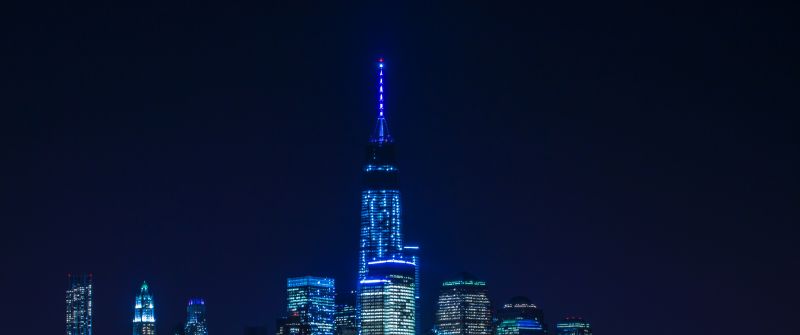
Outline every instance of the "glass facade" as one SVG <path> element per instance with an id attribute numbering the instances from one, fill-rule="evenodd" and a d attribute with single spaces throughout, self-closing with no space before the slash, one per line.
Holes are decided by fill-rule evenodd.
<path id="1" fill-rule="evenodd" d="M 299 312 L 296 311 L 288 313 L 290 314 L 286 317 L 280 318 L 277 321 L 277 335 L 311 335 L 311 327 L 306 323 L 301 322 Z"/>
<path id="2" fill-rule="evenodd" d="M 334 335 L 335 289 L 334 279 L 309 276 L 302 277 L 290 278 L 287 281 L 287 310 L 290 316 L 296 314 L 301 324 L 309 326 L 312 335 Z"/>
<path id="3" fill-rule="evenodd" d="M 581 318 L 577 317 L 567 317 L 561 321 L 556 324 L 556 335 L 591 335 L 592 333 L 591 325 L 586 321 Z"/>
<path id="4" fill-rule="evenodd" d="M 372 261 L 390 259 L 403 259 L 403 240 L 401 230 L 401 210 L 400 193 L 397 181 L 397 175 L 398 171 L 395 156 L 394 144 L 390 134 L 383 110 L 383 63 L 382 58 L 379 62 L 378 106 L 379 112 L 375 129 L 370 139 L 366 152 L 366 163 L 363 169 L 364 177 L 364 186 L 361 197 L 361 222 L 359 256 L 359 281 L 365 279 L 367 275 L 367 263 Z"/>
<path id="5" fill-rule="evenodd" d="M 68 287 L 66 291 L 66 335 L 92 335 L 92 277 L 90 273 L 89 275 L 78 275 L 76 276 L 68 275 Z"/>
<path id="6" fill-rule="evenodd" d="M 514 297 L 497 312 L 497 322 L 495 330 L 496 335 L 541 335 L 547 333 L 547 328 L 543 318 L 543 311 L 524 297 Z"/>
<path id="7" fill-rule="evenodd" d="M 465 273 L 453 280 L 443 282 L 438 300 L 436 316 L 436 326 L 437 334 L 446 335 L 488 335 L 492 334 L 491 307 L 488 297 L 486 282 L 478 280 Z"/>
<path id="8" fill-rule="evenodd" d="M 140 294 L 136 296 L 133 324 L 133 335 L 155 335 L 156 333 L 155 327 L 154 308 L 153 300 L 152 296 L 149 292 L 149 285 L 144 281 L 140 288 Z"/>
<path id="9" fill-rule="evenodd" d="M 403 300 L 403 307 L 415 313 L 419 295 L 418 246 L 404 246 L 401 225 L 401 204 L 398 180 L 398 170 L 393 139 L 390 134 L 384 112 L 384 63 L 382 57 L 378 62 L 378 116 L 376 125 L 366 149 L 366 163 L 363 168 L 364 184 L 361 197 L 361 220 L 356 311 L 359 334 L 375 334 L 379 327 L 381 333 L 405 334 L 405 324 L 409 319 L 402 313 L 397 315 L 400 319 L 389 319 L 387 314 L 375 315 L 376 311 L 395 311 L 398 307 L 399 302 Z M 403 271 L 410 269 L 411 284 L 401 283 L 399 277 L 392 279 L 371 272 L 371 268 L 382 268 L 379 264 L 390 261 L 394 264 L 405 264 Z M 412 288 L 411 301 L 407 303 L 404 289 Z M 412 322 L 411 332 L 416 333 L 416 326 L 412 323 L 419 318 L 413 315 L 409 317 Z M 379 300 L 394 304 L 375 309 Z M 375 324 L 379 320 L 385 323 L 382 327 Z M 370 306 L 361 306 L 365 302 L 370 302 Z M 398 296 L 386 296 L 379 299 L 380 296 L 398 294 Z M 410 275 L 404 272 L 402 276 Z"/>
<path id="10" fill-rule="evenodd" d="M 184 329 L 184 335 L 208 335 L 206 319 L 206 307 L 203 299 L 196 298 L 194 299 L 190 299 L 187 308 L 187 320 Z"/>
<path id="11" fill-rule="evenodd" d="M 415 291 L 415 263 L 401 260 L 385 260 L 369 262 L 368 277 L 360 282 L 359 303 L 360 307 L 359 328 L 361 335 L 415 335 L 416 310 Z"/>
<path id="12" fill-rule="evenodd" d="M 335 325 L 335 335 L 357 335 L 356 311 L 354 306 L 350 304 L 341 304 L 336 306 L 335 319 L 334 321 Z"/>

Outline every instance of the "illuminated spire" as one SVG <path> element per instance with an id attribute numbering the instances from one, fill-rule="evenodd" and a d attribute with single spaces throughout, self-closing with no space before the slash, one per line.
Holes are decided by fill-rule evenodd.
<path id="1" fill-rule="evenodd" d="M 385 119 L 384 108 L 384 76 L 383 72 L 384 68 L 384 59 L 379 57 L 378 62 L 378 117 L 376 127 L 373 135 L 370 141 L 377 143 L 387 143 L 392 141 L 391 136 L 388 129 L 388 125 Z"/>
<path id="2" fill-rule="evenodd" d="M 384 116 L 384 106 L 383 91 L 384 93 L 383 87 L 384 83 L 383 82 L 383 58 L 379 58 L 378 60 L 379 74 L 379 96 L 378 98 L 379 102 L 378 106 L 379 112 L 379 118 L 383 118 Z"/>

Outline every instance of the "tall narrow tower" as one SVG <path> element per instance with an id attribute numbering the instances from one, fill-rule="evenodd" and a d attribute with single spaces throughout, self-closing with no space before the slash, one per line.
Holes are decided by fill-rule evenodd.
<path id="1" fill-rule="evenodd" d="M 398 170 L 395 158 L 395 150 L 393 141 L 389 131 L 384 111 L 384 64 L 382 57 L 378 61 L 378 114 L 375 128 L 366 149 L 366 163 L 363 168 L 364 178 L 364 186 L 361 199 L 361 220 L 359 266 L 359 282 L 367 277 L 367 264 L 372 261 L 403 258 L 403 240 L 401 230 L 401 212 L 400 193 L 398 185 Z"/>
<path id="2" fill-rule="evenodd" d="M 90 273 L 89 275 L 68 275 L 68 288 L 66 291 L 66 335 L 92 335 L 92 277 Z"/>
<path id="3" fill-rule="evenodd" d="M 413 335 L 416 331 L 416 318 L 419 281 L 417 246 L 405 246 L 401 226 L 401 205 L 398 178 L 398 167 L 395 157 L 394 141 L 390 133 L 386 119 L 384 98 L 385 94 L 384 72 L 386 67 L 384 61 L 381 57 L 377 63 L 377 122 L 366 149 L 366 163 L 363 168 L 364 184 L 362 192 L 358 279 L 356 312 L 359 335 Z"/>
<path id="4" fill-rule="evenodd" d="M 133 335 L 156 335 L 155 327 L 154 308 L 152 295 L 149 292 L 149 285 L 144 281 L 141 286 L 139 295 L 136 296 L 133 324 Z"/>

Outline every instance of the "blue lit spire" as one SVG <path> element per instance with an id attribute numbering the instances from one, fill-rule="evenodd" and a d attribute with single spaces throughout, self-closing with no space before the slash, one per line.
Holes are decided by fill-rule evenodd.
<path id="1" fill-rule="evenodd" d="M 155 335 L 155 322 L 153 298 L 149 291 L 149 285 L 144 281 L 140 289 L 140 294 L 136 296 L 133 323 L 133 335 Z"/>
<path id="2" fill-rule="evenodd" d="M 392 142 L 391 136 L 389 133 L 388 125 L 385 118 L 384 109 L 384 76 L 383 72 L 384 68 L 384 59 L 379 57 L 378 62 L 378 117 L 376 127 L 373 135 L 370 141 L 377 143 L 385 143 Z"/>

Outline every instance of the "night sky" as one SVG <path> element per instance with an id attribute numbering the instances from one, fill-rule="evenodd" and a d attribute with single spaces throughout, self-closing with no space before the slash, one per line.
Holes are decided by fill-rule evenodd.
<path id="1" fill-rule="evenodd" d="M 158 332 L 165 335 L 185 318 L 185 304 L 192 295 L 206 298 L 211 335 L 239 335 L 245 325 L 273 324 L 285 308 L 285 279 L 308 274 L 335 277 L 340 293 L 353 288 L 356 275 L 361 177 L 365 146 L 375 119 L 375 58 L 386 57 L 387 118 L 398 147 L 406 240 L 421 244 L 423 329 L 431 327 L 439 283 L 463 270 L 487 281 L 494 306 L 522 294 L 543 308 L 548 324 L 568 315 L 584 316 L 599 334 L 783 334 L 795 332 L 800 296 L 798 113 L 800 67 L 795 9 L 772 3 L 622 3 L 598 1 L 545 2 L 535 5 L 365 3 L 351 6 L 309 3 L 304 1 L 233 3 L 141 1 L 71 2 L 2 4 L 2 81 L 0 167 L 2 330 L 4 334 L 63 334 L 66 273 L 94 273 L 95 334 L 130 334 L 134 297 L 141 282 L 147 279 L 155 298 Z"/>

